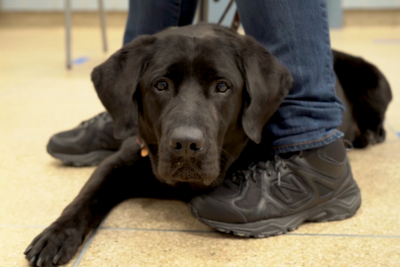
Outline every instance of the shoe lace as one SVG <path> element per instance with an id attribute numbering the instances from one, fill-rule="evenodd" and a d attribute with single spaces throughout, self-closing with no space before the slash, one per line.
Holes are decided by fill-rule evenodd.
<path id="1" fill-rule="evenodd" d="M 255 182 L 257 182 L 257 178 L 263 175 L 273 178 L 277 173 L 278 182 L 278 186 L 282 185 L 281 184 L 281 172 L 287 169 L 286 160 L 277 155 L 275 155 L 273 160 L 269 160 L 264 162 L 260 162 L 257 164 L 252 164 L 245 170 L 240 170 L 234 173 L 231 180 L 237 184 L 243 181 L 247 181 L 251 179 Z M 302 157 L 301 153 L 299 156 Z"/>
<path id="2" fill-rule="evenodd" d="M 78 127 L 81 128 L 86 128 L 98 121 L 103 120 L 103 121 L 107 121 L 109 120 L 109 116 L 107 112 L 103 112 L 90 119 L 82 122 L 80 124 Z"/>

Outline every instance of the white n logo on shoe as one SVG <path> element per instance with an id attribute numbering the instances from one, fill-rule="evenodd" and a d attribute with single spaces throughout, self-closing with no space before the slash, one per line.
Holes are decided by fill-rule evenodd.
<path id="1" fill-rule="evenodd" d="M 277 182 L 274 182 L 274 186 L 281 194 L 281 200 L 289 204 L 289 203 L 293 203 L 293 198 L 292 194 L 297 193 L 296 201 L 302 200 L 303 199 L 309 195 L 307 190 L 301 183 L 298 179 L 297 177 L 292 174 L 290 174 L 285 177 L 281 181 L 280 185 L 279 186 Z"/>

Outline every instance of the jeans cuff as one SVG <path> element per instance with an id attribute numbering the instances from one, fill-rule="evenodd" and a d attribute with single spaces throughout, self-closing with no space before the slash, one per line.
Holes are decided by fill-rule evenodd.
<path id="1" fill-rule="evenodd" d="M 279 139 L 273 142 L 271 153 L 274 154 L 282 154 L 290 152 L 294 152 L 311 149 L 321 147 L 333 142 L 345 135 L 342 132 L 336 129 L 332 130 L 327 132 L 319 133 L 307 133 L 308 136 L 312 136 L 312 138 L 304 141 L 304 136 L 298 136 L 290 137 L 290 144 L 285 144 Z M 293 142 L 293 140 L 300 140 L 297 142 Z"/>

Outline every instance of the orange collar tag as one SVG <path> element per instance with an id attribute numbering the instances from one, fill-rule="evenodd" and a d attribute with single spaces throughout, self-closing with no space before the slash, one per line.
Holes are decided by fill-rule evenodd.
<path id="1" fill-rule="evenodd" d="M 136 141 L 139 146 L 140 146 L 141 150 L 141 156 L 144 157 L 148 156 L 148 150 L 145 146 L 143 140 L 138 137 L 137 137 Z"/>
<path id="2" fill-rule="evenodd" d="M 143 147 L 141 150 L 141 156 L 144 157 L 148 156 L 148 152 L 147 148 Z"/>

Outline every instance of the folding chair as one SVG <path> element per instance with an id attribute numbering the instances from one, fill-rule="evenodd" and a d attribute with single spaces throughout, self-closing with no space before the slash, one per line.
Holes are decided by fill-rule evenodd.
<path id="1" fill-rule="evenodd" d="M 65 22 L 66 44 L 66 65 L 67 69 L 71 69 L 72 67 L 72 61 L 71 56 L 72 58 L 71 47 L 71 26 L 72 22 L 71 13 L 72 13 L 71 8 L 71 0 L 65 0 Z M 99 13 L 101 29 L 102 36 L 103 50 L 105 52 L 107 52 L 106 26 L 104 10 L 103 0 L 98 0 Z"/>

